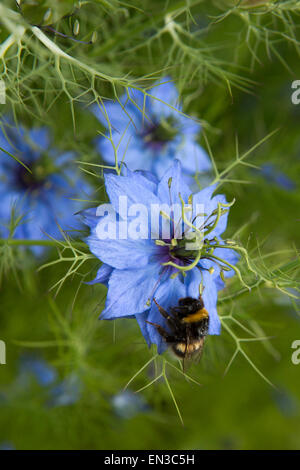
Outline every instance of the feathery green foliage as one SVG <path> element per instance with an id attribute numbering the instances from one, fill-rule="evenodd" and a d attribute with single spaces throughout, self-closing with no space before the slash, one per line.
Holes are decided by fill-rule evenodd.
<path id="1" fill-rule="evenodd" d="M 219 295 L 218 309 L 222 323 L 222 336 L 207 338 L 202 361 L 185 371 L 168 353 L 161 357 L 147 349 L 136 322 L 124 319 L 113 322 L 97 321 L 105 302 L 106 289 L 103 285 L 88 286 L 99 265 L 83 241 L 86 232 L 63 234 L 62 240 L 16 240 L 13 233 L 25 216 L 12 208 L 9 239 L 0 239 L 0 339 L 7 343 L 7 364 L 0 367 L 0 441 L 11 441 L 17 449 L 176 448 L 299 448 L 299 370 L 291 361 L 291 343 L 299 337 L 299 202 L 299 129 L 300 107 L 291 103 L 292 81 L 300 78 L 299 51 L 299 1 L 163 0 L 94 1 L 48 0 L 6 0 L 0 3 L 0 78 L 6 85 L 6 104 L 0 104 L 0 120 L 10 113 L 16 126 L 46 125 L 51 129 L 56 147 L 77 152 L 76 164 L 94 188 L 94 194 L 85 206 L 95 205 L 107 200 L 103 182 L 103 170 L 108 168 L 120 173 L 119 163 L 124 157 L 115 145 L 115 166 L 104 165 L 95 149 L 94 140 L 98 134 L 107 136 L 113 146 L 110 117 L 106 110 L 108 100 L 118 101 L 131 87 L 141 90 L 146 98 L 157 79 L 169 74 L 179 89 L 185 113 L 200 121 L 203 129 L 201 144 L 209 151 L 214 167 L 213 179 L 230 200 L 237 200 L 231 209 L 225 240 L 241 254 L 236 276 L 226 281 L 226 288 Z M 58 372 L 60 380 L 75 373 L 82 385 L 82 392 L 77 403 L 64 407 L 50 407 L 47 392 L 32 379 L 25 383 L 19 378 L 20 358 L 26 353 L 45 358 Z M 111 398 L 125 388 L 137 392 L 145 398 L 150 408 L 126 420 L 118 417 Z M 290 191 L 264 176 L 263 167 L 271 163 L 292 180 L 295 186 Z M 107 119 L 107 133 L 87 108 L 96 102 Z M 36 260 L 28 248 L 35 245 L 49 248 L 41 258 Z M 21 159 L 0 149 L 0 158 L 12 158 Z M 206 183 L 200 175 L 196 177 L 200 187 Z M 186 426 L 183 436 L 181 423 Z"/>

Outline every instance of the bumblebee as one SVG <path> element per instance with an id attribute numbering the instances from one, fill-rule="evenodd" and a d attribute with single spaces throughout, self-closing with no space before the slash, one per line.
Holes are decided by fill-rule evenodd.
<path id="1" fill-rule="evenodd" d="M 204 307 L 204 303 L 201 295 L 199 299 L 188 297 L 179 299 L 178 306 L 170 307 L 170 314 L 158 304 L 154 298 L 154 301 L 157 306 L 160 313 L 166 320 L 166 324 L 169 331 L 157 323 L 147 322 L 155 327 L 158 332 L 177 357 L 183 360 L 193 360 L 201 357 L 205 339 L 208 333 L 209 323 L 209 315 L 207 311 Z"/>

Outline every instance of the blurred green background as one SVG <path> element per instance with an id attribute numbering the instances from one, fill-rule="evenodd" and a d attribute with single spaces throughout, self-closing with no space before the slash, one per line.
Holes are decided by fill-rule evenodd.
<path id="1" fill-rule="evenodd" d="M 166 382 L 162 379 L 138 394 L 133 393 L 151 382 L 162 365 L 161 359 L 146 368 L 123 390 L 128 381 L 153 357 L 154 351 L 149 351 L 134 320 L 103 322 L 97 320 L 105 301 L 106 289 L 102 285 L 88 286 L 82 282 L 92 278 L 98 265 L 97 260 L 90 260 L 73 276 L 68 277 L 59 291 L 51 289 L 66 273 L 68 262 L 37 270 L 41 265 L 58 259 L 56 249 L 50 249 L 42 259 L 34 259 L 31 253 L 19 248 L 10 248 L 8 269 L 3 272 L 0 294 L 0 339 L 6 342 L 6 365 L 0 365 L 0 448 L 31 449 L 300 449 L 300 366 L 292 363 L 292 342 L 300 338 L 299 303 L 267 284 L 228 301 L 222 299 L 240 290 L 239 282 L 234 278 L 220 294 L 219 313 L 224 316 L 231 314 L 260 337 L 269 336 L 269 340 L 240 343 L 246 356 L 239 352 L 225 377 L 224 372 L 237 346 L 224 327 L 221 336 L 208 338 L 203 358 L 186 372 L 202 385 L 190 381 L 168 364 L 167 376 L 184 422 L 182 427 Z M 47 0 L 38 2 L 21 2 L 23 18 L 14 1 L 5 1 L 7 17 L 14 24 L 55 24 L 55 29 L 73 37 L 75 20 L 80 24 L 79 40 L 89 41 L 95 31 L 92 44 L 86 45 L 56 35 L 48 36 L 62 49 L 80 61 L 112 77 L 120 77 L 115 86 L 120 94 L 126 79 L 148 87 L 156 78 L 171 75 L 181 92 L 185 111 L 201 119 L 218 168 L 224 171 L 235 158 L 235 140 L 237 135 L 242 154 L 274 130 L 279 130 L 250 155 L 248 160 L 260 169 L 237 165 L 221 188 L 229 200 L 235 196 L 236 202 L 230 213 L 227 236 L 232 237 L 236 232 L 255 260 L 261 255 L 268 268 L 273 269 L 296 258 L 295 249 L 299 240 L 300 106 L 291 102 L 292 82 L 300 77 L 299 44 L 299 2 L 162 1 L 98 1 L 80 2 Z M 81 69 L 62 63 L 61 71 L 66 80 L 64 89 L 55 61 L 28 31 L 22 47 L 16 39 L 0 65 L 7 86 L 8 102 L 0 107 L 3 114 L 13 110 L 17 120 L 27 125 L 47 124 L 53 133 L 56 147 L 78 151 L 80 161 L 101 163 L 92 142 L 99 129 L 99 124 L 86 108 L 96 95 L 108 98 L 113 97 L 112 81 L 93 77 Z M 96 176 L 86 175 L 95 188 L 95 201 L 104 199 L 101 171 L 95 167 Z M 237 338 L 249 338 L 249 334 L 229 319 L 228 324 Z M 1 17 L 1 42 L 5 42 L 12 32 Z M 176 39 L 166 27 L 171 18 L 178 26 Z M 248 358 L 274 386 L 269 385 L 252 366 Z M 166 354 L 167 360 L 177 368 L 177 363 Z M 61 19 L 73 10 L 75 17 Z M 9 17 L 11 10 L 18 16 Z"/>

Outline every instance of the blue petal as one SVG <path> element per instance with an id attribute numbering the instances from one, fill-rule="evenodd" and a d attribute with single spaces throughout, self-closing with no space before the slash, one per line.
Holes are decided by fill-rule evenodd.
<path id="1" fill-rule="evenodd" d="M 186 277 L 185 282 L 187 286 L 187 292 L 188 296 L 195 298 L 199 298 L 199 287 L 202 280 L 203 291 L 202 296 L 204 303 L 205 307 L 209 314 L 209 335 L 220 335 L 221 325 L 217 312 L 217 287 L 212 275 L 207 271 L 203 271 L 201 272 L 197 269 L 193 269 L 192 271 L 188 272 Z"/>
<path id="2" fill-rule="evenodd" d="M 28 146 L 24 139 L 25 135 L 25 129 L 21 126 L 17 128 L 12 121 L 8 118 L 4 117 L 2 121 L 3 128 L 0 129 L 0 146 L 8 152 L 19 157 L 20 157 L 19 153 L 25 151 L 28 147 Z"/>
<path id="3" fill-rule="evenodd" d="M 132 128 L 136 127 L 139 128 L 143 120 L 143 116 L 142 112 L 143 108 L 144 94 L 138 90 L 130 88 L 128 91 L 133 102 L 128 98 L 127 94 L 123 94 L 119 100 L 111 101 L 105 101 L 102 108 L 97 105 L 93 105 L 91 109 L 94 114 L 106 129 L 110 125 L 113 132 L 118 134 L 121 136 L 127 127 Z"/>
<path id="4" fill-rule="evenodd" d="M 125 108 L 128 113 L 127 115 L 123 108 L 126 101 L 126 96 L 124 95 L 120 98 L 120 102 L 116 101 L 105 101 L 103 107 L 99 106 L 96 104 L 91 107 L 93 113 L 101 123 L 104 127 L 109 128 L 109 122 L 113 129 L 114 129 L 121 134 L 123 132 L 130 121 L 130 108 L 128 111 L 128 104 Z M 105 106 L 105 110 L 103 109 Z"/>
<path id="5" fill-rule="evenodd" d="M 107 286 L 109 278 L 113 270 L 114 269 L 110 266 L 106 264 L 103 264 L 99 269 L 96 276 L 94 280 L 88 282 L 85 284 L 92 285 L 93 285 L 97 283 L 101 283 Z"/>
<path id="6" fill-rule="evenodd" d="M 203 275 L 201 271 L 197 268 L 196 267 L 195 269 L 188 271 L 184 282 L 186 286 L 187 290 L 187 296 L 198 299 L 200 295 L 200 289 L 201 281 L 203 281 Z"/>
<path id="7" fill-rule="evenodd" d="M 204 172 L 210 171 L 212 166 L 210 159 L 207 154 L 204 150 L 197 142 L 188 139 L 177 149 L 176 156 L 180 161 L 182 165 L 183 170 L 191 174 L 199 173 Z"/>
<path id="8" fill-rule="evenodd" d="M 4 225 L 8 224 L 10 220 L 11 214 L 13 208 L 15 209 L 15 213 L 19 215 L 22 211 L 22 199 L 19 192 L 15 191 L 5 184 L 1 189 L 0 196 L 1 200 L 0 209 L 0 225 Z"/>
<path id="9" fill-rule="evenodd" d="M 157 252 L 157 247 L 152 240 L 110 239 L 103 240 L 99 239 L 94 231 L 93 234 L 86 239 L 91 252 L 104 263 L 118 269 L 131 269 L 137 266 L 141 267 L 147 265 L 149 261 Z"/>
<path id="10" fill-rule="evenodd" d="M 178 113 L 177 115 L 178 125 L 180 129 L 181 134 L 188 137 L 188 139 L 194 140 L 194 139 L 199 133 L 201 129 L 201 125 L 196 119 L 191 116 L 185 115 Z"/>
<path id="11" fill-rule="evenodd" d="M 152 171 L 156 174 L 159 179 L 162 179 L 171 166 L 173 165 L 175 156 L 175 149 L 171 148 L 172 147 L 171 142 L 168 142 L 165 147 L 164 152 L 161 151 L 158 156 L 156 155 L 151 157 L 151 159 L 153 163 L 152 167 Z"/>
<path id="12" fill-rule="evenodd" d="M 158 179 L 152 172 L 143 170 L 137 170 L 135 173 L 143 176 L 149 181 L 153 183 L 157 186 L 157 185 L 159 181 Z"/>
<path id="13" fill-rule="evenodd" d="M 216 184 L 209 186 L 194 194 L 193 195 L 193 205 L 199 204 L 203 204 L 204 206 L 208 206 L 210 205 L 212 196 L 217 186 Z M 208 214 L 210 212 L 206 211 L 207 215 Z"/>
<path id="14" fill-rule="evenodd" d="M 149 310 L 145 310 L 147 311 L 137 314 L 135 317 L 141 330 L 143 336 L 147 343 L 148 347 L 150 347 L 152 343 L 151 340 L 148 329 L 148 326 L 146 321 L 148 320 Z"/>
<path id="15" fill-rule="evenodd" d="M 55 163 L 57 167 L 59 166 L 63 166 L 67 164 L 72 163 L 75 159 L 76 154 L 73 152 L 68 151 L 70 152 L 65 152 L 60 155 L 56 156 L 55 157 Z M 75 172 L 73 168 L 72 167 L 72 172 L 75 176 Z"/>
<path id="16" fill-rule="evenodd" d="M 117 150 L 118 161 L 124 161 L 131 170 L 143 168 L 147 170 L 150 170 L 152 164 L 152 160 L 145 150 L 144 143 L 136 128 L 130 127 L 125 129 L 124 133 L 120 134 L 113 131 L 112 134 L 112 140 Z M 104 137 L 99 137 L 95 139 L 98 152 L 102 155 L 103 159 L 110 165 L 114 167 L 116 158 L 114 149 L 111 141 Z"/>
<path id="17" fill-rule="evenodd" d="M 225 214 L 221 215 L 221 216 L 216 227 L 209 235 L 210 238 L 218 237 L 226 230 L 228 217 L 229 213 L 229 209 Z M 218 195 L 214 197 L 213 197 L 209 208 L 207 208 L 209 212 L 210 213 L 214 211 L 218 207 L 218 203 L 225 204 L 227 204 L 226 196 L 222 195 Z"/>
<path id="18" fill-rule="evenodd" d="M 135 171 L 131 171 L 128 167 L 127 170 L 126 175 L 123 175 L 129 177 L 132 179 L 132 184 L 134 185 L 139 184 L 146 188 L 153 193 L 156 194 L 158 182 L 158 180 L 154 174 L 148 171 L 139 170 Z"/>
<path id="19" fill-rule="evenodd" d="M 205 307 L 209 314 L 209 335 L 219 335 L 221 331 L 221 323 L 217 311 L 217 288 L 216 284 L 213 280 L 211 275 L 207 272 L 203 272 L 203 282 L 204 290 L 202 296 L 204 303 Z"/>
<path id="20" fill-rule="evenodd" d="M 21 371 L 26 372 L 32 373 L 35 377 L 38 382 L 41 386 L 48 386 L 56 380 L 57 374 L 56 370 L 44 360 L 35 357 L 29 356 L 24 356 L 21 360 Z"/>
<path id="21" fill-rule="evenodd" d="M 129 419 L 133 417 L 138 414 L 147 412 L 151 408 L 147 404 L 144 398 L 137 394 L 129 391 L 130 390 L 126 390 L 119 393 L 112 398 L 112 403 L 115 414 L 119 417 L 123 419 Z"/>
<path id="22" fill-rule="evenodd" d="M 178 160 L 174 160 L 173 165 L 168 170 L 163 177 L 160 182 L 158 186 L 157 194 L 159 198 L 162 203 L 171 204 L 181 204 L 180 200 L 179 193 L 186 204 L 190 194 L 190 190 L 186 184 L 182 175 L 181 166 L 180 162 Z M 169 182 L 171 183 L 171 187 L 169 189 Z"/>
<path id="23" fill-rule="evenodd" d="M 208 216 L 218 207 L 218 203 L 226 204 L 227 203 L 226 199 L 224 195 L 217 195 L 211 199 L 211 197 L 216 188 L 216 185 L 212 185 L 208 187 L 193 195 L 193 206 L 196 207 L 196 204 L 204 204 L 204 212 Z M 228 212 L 221 216 L 219 221 L 215 229 L 209 234 L 209 238 L 213 239 L 212 238 L 220 236 L 226 229 L 228 216 Z M 214 217 L 209 221 L 214 220 Z"/>
<path id="24" fill-rule="evenodd" d="M 240 255 L 235 251 L 231 249 L 223 248 L 217 248 L 214 252 L 215 255 L 233 265 L 234 265 L 239 261 Z M 229 271 L 224 271 L 224 276 L 227 277 L 232 277 L 235 273 L 236 272 L 232 269 Z"/>
<path id="25" fill-rule="evenodd" d="M 99 217 L 96 216 L 97 207 L 93 208 L 91 208 L 83 210 L 79 212 L 78 211 L 78 216 L 82 219 L 84 223 L 90 227 L 92 229 L 96 227 L 99 221 Z"/>
<path id="26" fill-rule="evenodd" d="M 16 150 L 12 145 L 10 141 L 9 141 L 4 133 L 0 127 L 0 144 L 1 150 L 0 148 L 1 159 L 0 157 L 1 167 L 6 157 L 8 161 L 15 164 L 15 160 L 11 157 L 2 152 L 1 148 L 12 154 L 13 156 L 14 154 L 15 156 Z"/>
<path id="27" fill-rule="evenodd" d="M 150 98 L 146 97 L 144 93 L 138 90 L 133 88 L 128 88 L 129 94 L 132 101 L 128 101 L 127 106 L 130 106 L 130 108 L 133 112 L 135 118 L 134 123 L 138 126 L 142 124 L 146 121 L 152 118 L 149 114 L 150 102 Z"/>
<path id="28" fill-rule="evenodd" d="M 148 309 L 147 302 L 153 291 L 159 277 L 160 265 L 156 264 L 152 264 L 145 268 L 139 269 L 123 270 L 115 269 L 110 276 L 108 292 L 105 309 L 102 313 L 100 319 L 110 319 L 122 317 L 142 312 Z"/>
<path id="29" fill-rule="evenodd" d="M 12 442 L 8 441 L 2 441 L 0 444 L 0 451 L 12 450 L 16 450 L 15 446 Z"/>
<path id="30" fill-rule="evenodd" d="M 295 182 L 291 180 L 288 176 L 283 173 L 278 173 L 275 179 L 276 184 L 286 190 L 291 191 L 295 189 L 296 187 L 296 186 Z"/>
<path id="31" fill-rule="evenodd" d="M 181 110 L 181 106 L 179 102 L 179 97 L 177 89 L 173 82 L 170 81 L 170 77 L 166 77 L 160 81 L 162 82 L 156 84 L 152 89 L 150 94 L 155 98 L 151 100 L 151 113 L 159 118 L 166 118 L 171 115 L 177 116 L 178 114 L 176 110 Z"/>
<path id="32" fill-rule="evenodd" d="M 51 398 L 49 401 L 49 406 L 69 406 L 74 404 L 80 399 L 82 388 L 82 383 L 79 378 L 75 373 L 68 376 L 61 382 L 51 390 Z"/>
<path id="33" fill-rule="evenodd" d="M 225 285 L 224 281 L 218 276 L 214 281 L 216 285 L 217 289 L 217 291 L 224 289 Z"/>
<path id="34" fill-rule="evenodd" d="M 105 175 L 105 184 L 108 195 L 113 206 L 117 213 L 119 210 L 119 196 L 126 196 L 128 201 L 128 208 L 132 204 L 142 204 L 146 207 L 148 207 L 152 204 L 159 204 L 159 200 L 155 194 L 147 187 L 140 181 L 136 181 L 134 185 L 132 183 L 132 178 L 130 177 L 118 176 L 110 174 Z"/>
<path id="35" fill-rule="evenodd" d="M 48 150 L 50 143 L 50 141 L 49 132 L 47 128 L 36 128 L 31 130 L 30 130 L 28 134 L 30 139 L 35 145 L 44 151 Z"/>

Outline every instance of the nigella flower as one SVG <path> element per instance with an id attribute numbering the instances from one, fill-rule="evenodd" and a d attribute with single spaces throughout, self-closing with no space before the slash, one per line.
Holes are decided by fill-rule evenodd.
<path id="1" fill-rule="evenodd" d="M 106 305 L 100 318 L 111 319 L 122 317 L 136 317 L 147 343 L 157 343 L 159 352 L 164 349 L 161 338 L 154 327 L 145 320 L 163 325 L 164 322 L 153 299 L 165 309 L 177 305 L 179 298 L 189 296 L 197 299 L 201 290 L 205 306 L 210 315 L 209 334 L 220 334 L 220 321 L 216 309 L 218 289 L 222 288 L 224 276 L 234 274 L 233 269 L 238 257 L 220 237 L 226 228 L 229 207 L 223 194 L 213 197 L 214 186 L 208 187 L 193 195 L 183 180 L 180 161 L 175 160 L 172 166 L 158 182 L 151 174 L 128 171 L 127 176 L 118 176 L 111 174 L 105 175 L 105 185 L 113 210 L 107 205 L 102 205 L 95 209 L 90 209 L 83 212 L 85 223 L 90 226 L 91 233 L 87 240 L 91 252 L 103 262 L 93 283 L 101 282 L 107 284 L 108 290 Z M 158 224 L 154 217 L 155 211 L 161 213 Z M 126 200 L 128 204 L 128 212 L 124 214 L 124 204 Z M 171 207 L 170 217 L 165 211 Z"/>
<path id="2" fill-rule="evenodd" d="M 49 401 L 49 406 L 57 407 L 64 406 L 69 406 L 75 404 L 80 398 L 82 390 L 82 383 L 76 373 L 72 373 L 63 380 L 63 381 L 58 384 L 51 390 L 50 395 L 51 397 Z"/>
<path id="3" fill-rule="evenodd" d="M 129 89 L 130 100 L 126 94 L 119 101 L 105 103 L 106 113 L 96 105 L 93 108 L 94 113 L 104 126 L 108 127 L 106 112 L 111 123 L 113 145 L 118 146 L 118 157 L 120 161 L 124 158 L 126 165 L 132 170 L 142 169 L 153 173 L 160 178 L 170 166 L 174 158 L 180 160 L 185 174 L 190 177 L 199 172 L 208 172 L 211 168 L 211 163 L 209 157 L 199 144 L 197 140 L 201 127 L 199 123 L 183 114 L 176 86 L 166 77 L 162 82 L 156 84 L 149 93 L 151 97 L 144 98 L 144 94 L 137 90 Z M 96 141 L 96 145 L 104 160 L 111 165 L 115 166 L 115 156 L 112 144 L 106 137 L 98 137 Z M 131 100 L 135 101 L 136 107 Z"/>
<path id="4" fill-rule="evenodd" d="M 0 443 L 0 449 L 1 451 L 8 450 L 15 450 L 15 447 L 12 442 L 8 441 L 4 441 Z"/>
<path id="5" fill-rule="evenodd" d="M 46 390 L 45 396 L 47 399 L 46 405 L 52 407 L 56 407 L 73 405 L 80 399 L 83 388 L 83 384 L 78 375 L 74 371 L 61 380 L 59 379 L 57 370 L 45 360 L 32 355 L 26 355 L 21 356 L 20 369 L 17 379 L 7 395 L 7 398 L 13 399 L 14 395 L 20 391 L 26 392 L 32 384 L 32 379 L 40 386 Z M 4 400 L 6 400 L 6 396 L 3 396 Z"/>
<path id="6" fill-rule="evenodd" d="M 133 417 L 138 414 L 143 413 L 150 411 L 150 408 L 143 398 L 139 395 L 128 390 L 125 390 L 113 396 L 112 400 L 111 400 L 114 412 L 119 417 L 125 419 L 129 419 Z"/>
<path id="7" fill-rule="evenodd" d="M 57 238 L 61 237 L 58 224 L 65 230 L 77 228 L 74 224 L 74 213 L 83 207 L 71 198 L 85 199 L 85 195 L 91 194 L 89 186 L 82 180 L 78 176 L 71 164 L 75 154 L 69 152 L 60 154 L 50 147 L 49 131 L 45 128 L 36 128 L 27 132 L 23 127 L 15 128 L 8 120 L 0 131 L 0 194 L 1 198 L 0 211 L 0 233 L 2 237 L 8 237 L 12 209 L 23 216 L 15 230 L 13 236 L 20 239 L 40 239 L 47 238 L 47 235 Z M 9 152 L 25 164 L 31 172 L 9 155 Z M 41 253 L 42 247 L 34 247 L 33 251 L 37 254 Z"/>
<path id="8" fill-rule="evenodd" d="M 270 183 L 276 184 L 277 186 L 282 188 L 283 189 L 288 191 L 292 191 L 295 190 L 296 186 L 295 182 L 292 181 L 287 175 L 282 172 L 281 172 L 271 163 L 267 163 L 261 166 L 261 173 L 266 180 Z"/>
<path id="9" fill-rule="evenodd" d="M 33 376 L 40 385 L 46 387 L 54 383 L 57 377 L 57 373 L 55 369 L 49 364 L 44 360 L 30 355 L 26 355 L 21 358 L 21 365 L 20 372 L 19 381 L 25 383 L 28 377 Z"/>
<path id="10" fill-rule="evenodd" d="M 282 414 L 283 415 L 287 417 L 291 417 L 299 415 L 299 408 L 298 401 L 292 394 L 292 393 L 285 389 L 281 387 L 273 390 L 272 391 L 273 400 L 274 400 L 277 406 L 277 407 Z"/>

